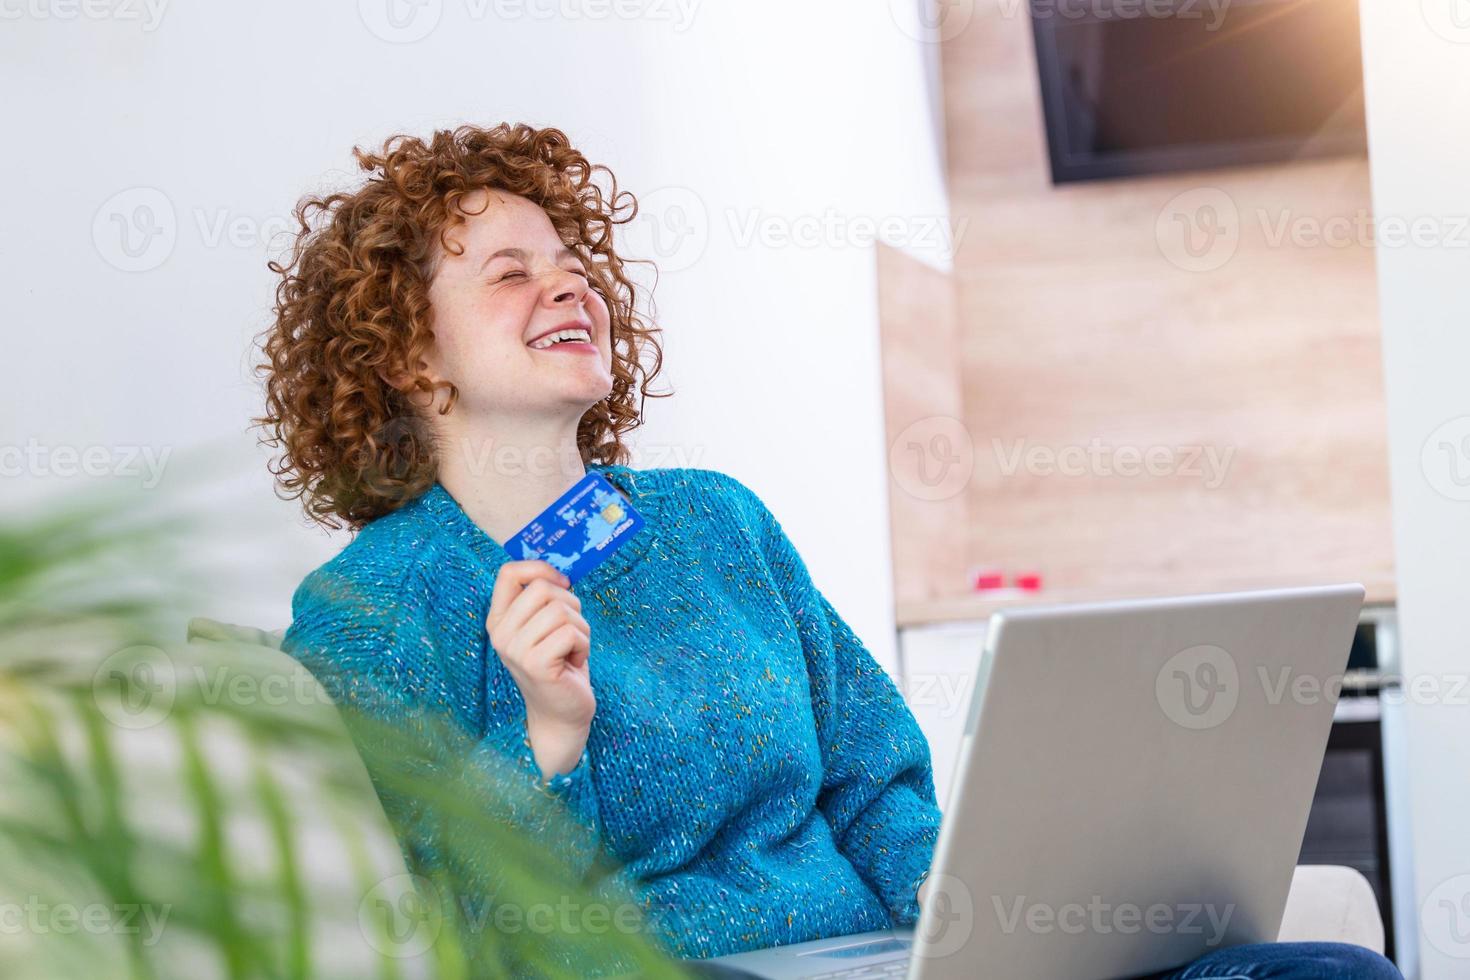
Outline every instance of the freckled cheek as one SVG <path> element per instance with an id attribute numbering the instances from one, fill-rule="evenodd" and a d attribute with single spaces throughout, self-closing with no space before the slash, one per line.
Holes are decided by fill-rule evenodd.
<path id="1" fill-rule="evenodd" d="M 435 350 L 447 376 L 463 381 L 476 376 L 484 377 L 508 366 L 520 366 L 529 353 L 522 339 L 525 325 L 505 320 L 504 312 L 466 306 L 435 316 Z"/>
<path id="2" fill-rule="evenodd" d="M 506 301 L 502 298 L 487 298 L 466 307 L 462 322 L 464 326 L 463 334 L 465 341 L 478 349 L 504 357 L 511 357 L 525 349 L 524 338 L 535 304 Z"/>

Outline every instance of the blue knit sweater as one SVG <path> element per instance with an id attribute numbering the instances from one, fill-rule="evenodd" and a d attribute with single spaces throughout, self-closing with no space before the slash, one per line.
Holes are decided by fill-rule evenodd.
<path id="1" fill-rule="evenodd" d="M 590 675 L 597 702 L 585 753 L 569 774 L 541 774 L 530 751 L 520 691 L 488 641 L 485 622 L 497 570 L 512 557 L 438 484 L 405 506 L 364 526 L 344 551 L 307 576 L 297 591 L 283 647 L 320 677 L 365 681 L 394 694 L 375 708 L 388 716 L 430 706 L 453 717 L 478 753 L 493 753 L 531 787 L 551 775 L 547 792 L 565 808 L 571 831 L 552 844 L 580 876 L 608 866 L 650 914 L 659 943 L 676 956 L 699 958 L 916 922 L 916 888 L 929 869 L 940 821 L 928 745 L 895 685 L 812 582 L 801 558 L 763 502 L 738 480 L 713 470 L 645 469 L 593 464 L 645 515 L 646 526 L 574 587 L 591 630 Z M 433 845 L 415 819 L 414 801 L 393 798 L 379 791 L 411 868 L 433 864 Z"/>

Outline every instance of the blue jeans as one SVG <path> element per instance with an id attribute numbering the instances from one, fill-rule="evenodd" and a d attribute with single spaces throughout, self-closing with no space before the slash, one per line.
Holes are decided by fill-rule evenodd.
<path id="1" fill-rule="evenodd" d="M 1347 944 L 1315 942 L 1280 943 L 1240 945 L 1214 951 L 1183 967 L 1151 975 L 1143 980 L 1402 980 L 1402 975 L 1392 963 L 1379 954 L 1362 947 Z"/>

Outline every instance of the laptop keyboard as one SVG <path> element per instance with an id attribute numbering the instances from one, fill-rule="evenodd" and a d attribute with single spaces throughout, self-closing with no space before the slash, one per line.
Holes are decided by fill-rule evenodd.
<path id="1" fill-rule="evenodd" d="M 906 957 L 879 963 L 853 967 L 840 970 L 807 976 L 803 980 L 858 980 L 884 980 L 907 977 L 909 971 L 910 959 Z"/>

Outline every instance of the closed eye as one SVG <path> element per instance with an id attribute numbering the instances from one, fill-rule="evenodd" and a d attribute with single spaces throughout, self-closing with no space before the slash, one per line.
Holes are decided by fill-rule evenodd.
<path id="1" fill-rule="evenodd" d="M 515 270 L 501 276 L 497 281 L 504 281 L 513 277 L 519 277 L 526 278 L 528 274 L 523 271 Z M 567 270 L 580 276 L 585 279 L 591 279 L 586 270 L 582 268 L 575 268 Z"/>

